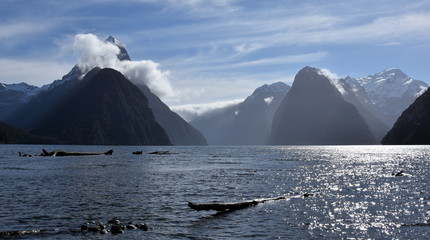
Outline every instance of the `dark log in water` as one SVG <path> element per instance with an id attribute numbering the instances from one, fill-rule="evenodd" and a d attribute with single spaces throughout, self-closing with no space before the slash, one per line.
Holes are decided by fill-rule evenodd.
<path id="1" fill-rule="evenodd" d="M 246 201 L 229 203 L 214 203 L 200 204 L 196 203 L 188 202 L 188 206 L 193 209 L 199 211 L 206 211 L 213 210 L 221 212 L 229 212 L 249 207 L 254 206 L 258 204 L 270 201 L 284 200 L 288 198 L 288 199 L 293 197 L 279 196 L 281 197 L 270 198 L 258 199 Z M 303 194 L 305 195 L 296 196 L 294 197 L 298 197 L 302 196 L 305 197 L 310 196 L 307 194 Z"/>
<path id="2" fill-rule="evenodd" d="M 106 152 L 100 153 L 81 152 L 73 152 L 61 151 L 57 150 L 55 151 L 49 152 L 44 149 L 42 149 L 43 153 L 42 152 L 42 156 L 76 156 L 93 155 L 112 155 L 113 151 L 112 149 Z"/>
<path id="3" fill-rule="evenodd" d="M 151 152 L 147 154 L 158 155 L 166 155 L 173 154 L 168 151 L 153 151 L 155 152 Z"/>

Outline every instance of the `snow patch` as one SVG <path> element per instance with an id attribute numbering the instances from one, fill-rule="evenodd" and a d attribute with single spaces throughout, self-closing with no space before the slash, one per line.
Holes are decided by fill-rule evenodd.
<path id="1" fill-rule="evenodd" d="M 419 90 L 420 88 L 419 92 L 418 92 L 413 96 L 417 97 L 421 96 L 426 90 L 427 92 L 428 87 L 423 86 L 419 86 Z"/>

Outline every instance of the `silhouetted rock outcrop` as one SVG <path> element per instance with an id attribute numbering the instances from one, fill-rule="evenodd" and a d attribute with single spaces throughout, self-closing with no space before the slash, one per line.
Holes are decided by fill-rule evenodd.
<path id="1" fill-rule="evenodd" d="M 396 122 L 393 127 L 381 141 L 382 144 L 417 145 L 426 144 L 430 144 L 430 91 L 428 90 L 419 97 L 404 111 Z"/>
<path id="2" fill-rule="evenodd" d="M 119 72 L 112 69 L 94 69 L 86 75 L 84 79 L 80 81 L 69 97 L 62 102 L 51 114 L 44 122 L 34 129 L 33 133 L 54 137 L 68 144 L 108 144 L 137 145 L 171 145 L 170 140 L 162 127 L 156 122 L 145 95 Z"/>
<path id="3" fill-rule="evenodd" d="M 272 127 L 271 144 L 303 144 L 310 145 L 315 144 L 319 145 L 324 144 L 372 144 L 376 143 L 375 139 L 362 116 L 358 112 L 354 105 L 345 101 L 340 93 L 327 76 L 317 69 L 309 67 L 304 67 L 296 76 L 292 87 L 283 100 L 275 114 Z"/>

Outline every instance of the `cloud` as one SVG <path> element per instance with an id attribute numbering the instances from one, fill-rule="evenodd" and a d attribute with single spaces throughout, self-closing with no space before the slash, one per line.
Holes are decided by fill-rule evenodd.
<path id="1" fill-rule="evenodd" d="M 238 0 L 137 0 L 139 2 L 157 4 L 164 6 L 168 10 L 172 10 L 186 12 L 189 16 L 194 17 L 202 18 L 215 17 L 234 11 L 238 8 L 235 4 Z"/>
<path id="2" fill-rule="evenodd" d="M 190 121 L 199 116 L 211 111 L 218 110 L 232 106 L 236 105 L 244 101 L 244 99 L 235 99 L 237 100 L 223 101 L 219 101 L 211 103 L 199 104 L 190 104 L 182 105 L 171 107 L 171 110 L 175 111 L 177 113 L 183 118 L 187 121 Z"/>
<path id="3" fill-rule="evenodd" d="M 152 92 L 161 97 L 174 95 L 174 92 L 169 80 L 170 71 L 163 71 L 159 69 L 159 64 L 150 60 L 132 61 L 120 61 L 117 57 L 121 50 L 115 45 L 111 43 L 102 41 L 96 36 L 92 34 L 79 34 L 75 36 L 73 46 L 74 50 L 80 55 L 78 66 L 86 72 L 97 66 L 101 68 L 112 68 L 120 72 L 136 85 L 140 85 L 145 84 L 150 88 Z"/>
<path id="4" fill-rule="evenodd" d="M 279 57 L 267 58 L 250 61 L 247 61 L 234 64 L 230 64 L 229 66 L 226 66 L 226 68 L 249 67 L 256 66 L 283 64 L 302 63 L 315 62 L 319 61 L 329 54 L 326 52 L 317 52 L 315 53 L 301 54 L 295 55 L 291 55 Z"/>
<path id="5" fill-rule="evenodd" d="M 269 96 L 271 97 L 264 98 L 264 102 L 268 103 L 267 104 L 267 105 L 271 105 L 269 104 L 273 101 L 274 97 L 273 96 Z"/>
<path id="6" fill-rule="evenodd" d="M 39 86 L 50 83 L 54 80 L 59 79 L 66 73 L 70 70 L 73 65 L 65 63 L 60 63 L 53 61 L 30 60 L 14 59 L 0 59 L 0 64 L 1 68 L 0 75 L 0 82 L 5 83 L 10 83 L 25 82 L 29 84 Z"/>
<path id="7" fill-rule="evenodd" d="M 47 22 L 33 21 L 31 22 L 23 22 L 5 23 L 0 25 L 0 39 L 6 39 L 19 36 L 47 31 L 48 30 L 54 26 L 53 22 L 49 23 Z"/>

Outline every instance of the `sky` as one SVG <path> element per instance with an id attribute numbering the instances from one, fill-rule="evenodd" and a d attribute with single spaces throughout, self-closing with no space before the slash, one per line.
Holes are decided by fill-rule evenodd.
<path id="1" fill-rule="evenodd" d="M 132 60 L 130 65 L 119 66 L 130 74 L 135 73 L 150 79 L 144 81 L 172 108 L 192 108 L 196 111 L 236 103 L 250 95 L 259 86 L 281 81 L 291 85 L 295 75 L 302 67 L 309 66 L 327 69 L 338 76 L 362 77 L 391 68 L 399 68 L 410 77 L 430 83 L 430 0 L 343 0 L 273 0 L 269 1 L 247 0 L 76 0 L 72 1 L 52 0 L 0 0 L 0 83 L 24 82 L 38 86 L 48 84 L 68 73 L 74 65 L 89 59 L 87 51 L 94 53 L 93 45 L 105 49 L 102 43 L 110 34 L 118 39 L 126 48 Z"/>

